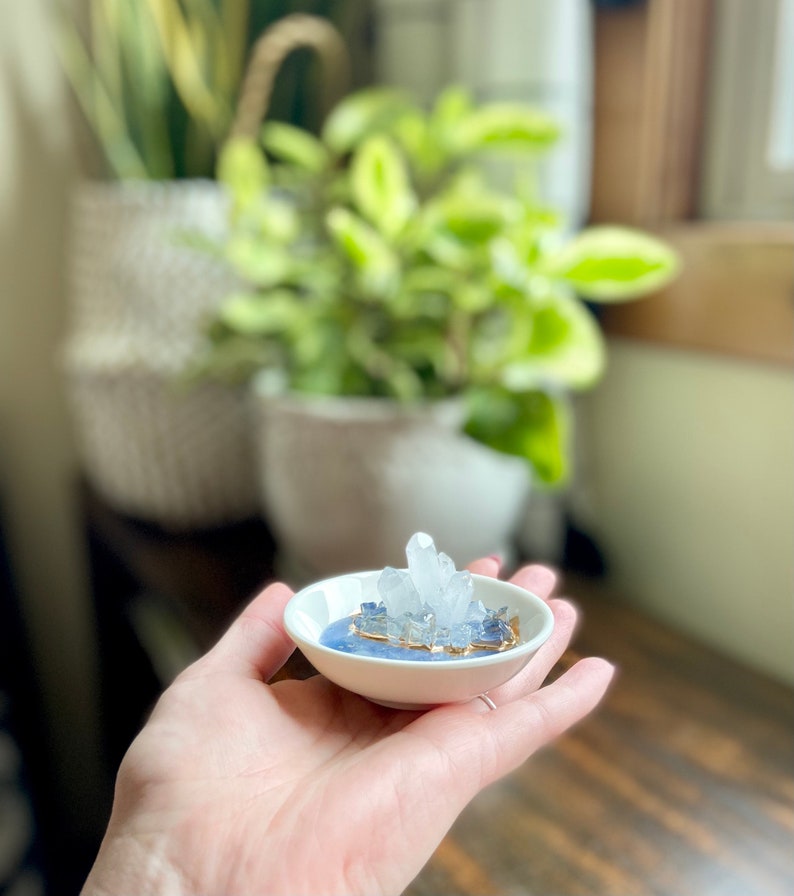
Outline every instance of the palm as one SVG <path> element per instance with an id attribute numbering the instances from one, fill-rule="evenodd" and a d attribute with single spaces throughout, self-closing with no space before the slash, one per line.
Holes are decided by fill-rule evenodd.
<path id="1" fill-rule="evenodd" d="M 258 681 L 219 677 L 212 680 L 186 678 L 171 689 L 125 760 L 132 778 L 145 777 L 148 791 L 139 798 L 154 806 L 183 807 L 178 817 L 167 816 L 178 851 L 186 840 L 205 863 L 191 871 L 197 881 L 212 881 L 210 893 L 250 892 L 251 881 L 270 878 L 274 853 L 286 859 L 276 891 L 294 893 L 397 892 L 417 873 L 471 794 L 466 786 L 445 812 L 427 795 L 426 777 L 443 778 L 447 756 L 421 733 L 410 734 L 419 714 L 384 709 L 336 687 L 318 676 L 305 682 L 282 682 L 270 688 Z M 411 767 L 425 779 L 412 797 L 403 756 L 404 738 L 394 737 L 400 733 L 411 738 Z M 381 873 L 383 853 L 398 861 L 399 882 Z M 215 846 L 223 841 L 229 851 L 223 867 L 214 866 Z M 395 812 L 395 793 L 401 793 L 402 811 Z M 336 861 L 329 867 L 328 850 Z"/>
<path id="2" fill-rule="evenodd" d="M 334 686 L 323 678 L 263 684 L 289 651 L 282 628 L 272 624 L 290 593 L 261 594 L 257 611 L 239 619 L 213 651 L 189 669 L 164 693 L 150 720 L 129 751 L 120 771 L 114 813 L 103 850 L 111 852 L 122 842 L 145 843 L 144 853 L 157 856 L 158 867 L 174 869 L 182 891 L 208 893 L 393 893 L 401 891 L 417 873 L 460 811 L 481 787 L 523 761 L 530 752 L 587 712 L 602 694 L 609 674 L 590 672 L 590 683 L 573 702 L 564 692 L 557 720 L 548 708 L 517 697 L 538 687 L 570 638 L 574 616 L 567 603 L 551 602 L 559 621 L 554 636 L 525 672 L 492 694 L 501 710 L 483 713 L 484 705 L 445 706 L 423 714 L 385 709 Z M 269 631 L 250 634 L 265 619 Z M 561 683 L 543 690 L 553 696 Z"/>

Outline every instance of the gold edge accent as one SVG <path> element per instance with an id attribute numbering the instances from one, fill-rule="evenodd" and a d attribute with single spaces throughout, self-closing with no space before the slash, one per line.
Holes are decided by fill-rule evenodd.
<path id="1" fill-rule="evenodd" d="M 466 648 L 461 649 L 448 646 L 431 647 L 421 644 L 412 644 L 400 639 L 399 644 L 393 645 L 412 650 L 423 650 L 433 653 L 440 653 L 444 652 L 457 657 L 464 657 L 479 651 L 488 651 L 503 652 L 517 646 L 520 642 L 520 629 L 519 618 L 516 614 L 510 620 L 510 627 L 512 631 L 512 637 L 508 640 L 503 642 L 497 647 L 481 644 L 472 643 Z M 374 634 L 362 632 L 356 629 L 352 620 L 361 614 L 355 612 L 351 617 L 350 631 L 357 636 L 371 640 L 393 643 L 387 635 Z"/>

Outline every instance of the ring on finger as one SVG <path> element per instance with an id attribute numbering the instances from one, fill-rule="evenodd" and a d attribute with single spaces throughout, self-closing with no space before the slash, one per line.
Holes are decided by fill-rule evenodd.
<path id="1" fill-rule="evenodd" d="M 497 708 L 496 704 L 493 701 L 486 693 L 478 694 L 478 698 L 483 701 L 487 707 L 491 710 L 496 710 Z"/>

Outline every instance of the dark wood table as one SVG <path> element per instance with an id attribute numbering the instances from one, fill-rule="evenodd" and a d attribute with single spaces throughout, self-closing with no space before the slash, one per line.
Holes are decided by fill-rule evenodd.
<path id="1" fill-rule="evenodd" d="M 586 654 L 604 655 L 619 664 L 620 676 L 598 712 L 505 780 L 493 785 L 468 807 L 409 890 L 407 896 L 435 896 L 439 894 L 563 896 L 786 896 L 794 892 L 794 697 L 791 690 L 724 657 L 619 602 L 606 582 L 570 577 L 565 586 L 583 608 L 584 621 L 577 641 L 559 668 Z M 152 656 L 159 646 L 150 636 L 153 629 L 171 632 L 171 668 L 210 645 L 249 596 L 273 574 L 275 551 L 272 535 L 261 519 L 206 533 L 173 534 L 117 514 L 87 489 L 84 501 L 106 693 L 105 719 L 110 762 L 117 762 L 167 678 L 169 665 Z M 301 678 L 312 671 L 298 656 L 282 674 Z"/>
<path id="2" fill-rule="evenodd" d="M 609 587 L 580 579 L 567 582 L 566 592 L 575 594 L 585 618 L 574 648 L 564 659 L 566 666 L 580 654 L 604 655 L 619 665 L 619 677 L 597 713 L 480 796 L 465 811 L 407 894 L 413 896 L 436 894 L 574 896 L 781 896 L 794 893 L 794 694 L 791 689 L 743 667 L 616 601 Z"/>

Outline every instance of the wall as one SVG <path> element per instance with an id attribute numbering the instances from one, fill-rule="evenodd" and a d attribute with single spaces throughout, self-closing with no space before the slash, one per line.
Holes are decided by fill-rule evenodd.
<path id="1" fill-rule="evenodd" d="M 39 683 L 44 695 L 48 736 L 63 794 L 52 793 L 70 807 L 70 828 L 63 836 L 80 836 L 82 826 L 88 831 L 104 810 L 98 803 L 98 754 L 94 713 L 94 654 L 89 617 L 82 541 L 76 524 L 72 454 L 56 356 L 64 319 L 63 247 L 67 198 L 76 173 L 69 138 L 67 98 L 48 33 L 44 0 L 0 0 L 0 197 L 0 499 L 6 519 L 14 573 L 31 637 Z"/>
<path id="2" fill-rule="evenodd" d="M 594 527 L 611 561 L 614 580 L 627 599 L 709 643 L 781 679 L 794 683 L 794 501 L 794 380 L 788 367 L 759 364 L 615 339 L 606 379 L 586 403 L 588 438 L 593 454 L 590 462 L 595 515 Z"/>

